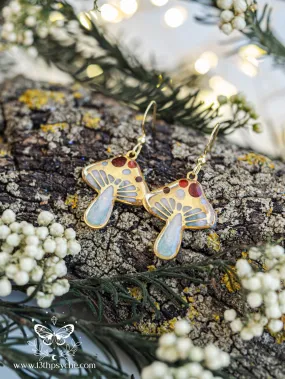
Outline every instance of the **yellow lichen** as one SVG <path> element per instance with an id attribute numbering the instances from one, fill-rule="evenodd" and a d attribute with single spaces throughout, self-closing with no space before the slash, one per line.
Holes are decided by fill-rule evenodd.
<path id="1" fill-rule="evenodd" d="M 66 205 L 71 206 L 72 209 L 75 209 L 77 207 L 78 201 L 78 196 L 79 195 L 75 194 L 74 195 L 68 194 L 66 199 L 65 202 Z"/>
<path id="2" fill-rule="evenodd" d="M 234 266 L 232 266 L 231 269 L 232 270 L 225 273 L 221 280 L 222 283 L 226 286 L 227 290 L 231 293 L 235 292 L 241 289 L 240 283 L 238 282 L 236 277 L 234 274 L 234 273 L 236 270 Z"/>
<path id="3" fill-rule="evenodd" d="M 57 103 L 64 104 L 65 100 L 65 95 L 63 92 L 51 91 L 36 89 L 28 89 L 19 97 L 19 101 L 26 104 L 30 109 L 40 109 L 51 101 Z"/>
<path id="4" fill-rule="evenodd" d="M 0 149 L 0 157 L 6 157 L 10 155 L 10 152 L 8 150 L 4 149 Z"/>
<path id="5" fill-rule="evenodd" d="M 59 130 L 63 130 L 67 128 L 68 126 L 68 124 L 66 123 L 56 123 L 54 124 L 42 124 L 40 127 L 42 131 L 47 133 L 48 132 L 54 133 Z"/>
<path id="6" fill-rule="evenodd" d="M 139 114 L 135 116 L 135 119 L 138 121 L 142 121 L 144 117 L 142 114 Z"/>
<path id="7" fill-rule="evenodd" d="M 147 270 L 150 271 L 155 271 L 156 269 L 157 268 L 153 265 L 149 265 L 148 267 L 147 265 Z"/>
<path id="8" fill-rule="evenodd" d="M 112 152 L 110 151 L 112 151 L 110 146 L 107 147 L 107 152 L 110 153 Z"/>
<path id="9" fill-rule="evenodd" d="M 131 296 L 137 300 L 141 301 L 140 300 L 142 299 L 142 293 L 140 289 L 141 288 L 135 287 L 129 287 L 128 290 Z"/>
<path id="10" fill-rule="evenodd" d="M 199 314 L 199 313 L 193 305 L 191 305 L 188 310 L 187 313 L 187 318 L 190 320 L 194 320 Z"/>
<path id="11" fill-rule="evenodd" d="M 153 322 L 147 321 L 149 322 L 144 322 L 142 321 L 138 323 L 134 323 L 135 328 L 141 333 L 141 334 L 146 335 L 154 334 L 161 335 L 165 333 L 172 332 L 176 323 L 178 320 L 175 316 L 173 319 L 162 322 L 164 323 L 158 324 Z"/>
<path id="12" fill-rule="evenodd" d="M 208 247 L 213 249 L 214 251 L 219 252 L 221 248 L 220 239 L 218 234 L 214 232 L 212 232 L 208 235 L 207 240 L 207 245 Z"/>
<path id="13" fill-rule="evenodd" d="M 83 117 L 82 122 L 85 127 L 92 129 L 98 129 L 100 125 L 100 117 L 92 115 L 90 112 L 88 112 L 83 115 Z"/>
<path id="14" fill-rule="evenodd" d="M 247 162 L 250 165 L 256 165 L 270 167 L 268 168 L 274 169 L 274 167 L 275 167 L 273 163 L 269 158 L 264 156 L 260 154 L 254 153 L 250 153 L 246 154 L 244 156 L 238 157 L 238 160 Z"/>
<path id="15" fill-rule="evenodd" d="M 216 322 L 219 322 L 220 320 L 220 316 L 217 314 L 213 314 L 213 317 Z"/>
<path id="16" fill-rule="evenodd" d="M 269 217 L 270 217 L 273 211 L 273 209 L 271 206 L 270 209 L 267 211 L 266 216 Z"/>

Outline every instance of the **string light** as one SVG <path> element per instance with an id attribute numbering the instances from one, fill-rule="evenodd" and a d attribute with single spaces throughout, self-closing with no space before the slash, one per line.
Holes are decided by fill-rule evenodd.
<path id="1" fill-rule="evenodd" d="M 239 61 L 238 65 L 241 71 L 245 74 L 250 77 L 255 77 L 258 73 L 258 67 L 254 64 L 244 59 L 240 61 Z"/>
<path id="2" fill-rule="evenodd" d="M 49 20 L 52 22 L 54 22 L 61 21 L 65 19 L 64 15 L 61 13 L 56 11 L 52 11 L 49 16 Z"/>
<path id="3" fill-rule="evenodd" d="M 168 2 L 168 0 L 151 0 L 151 3 L 156 6 L 161 7 L 167 4 Z"/>
<path id="4" fill-rule="evenodd" d="M 121 13 L 115 5 L 111 4 L 103 4 L 100 8 L 100 12 L 102 19 L 103 19 L 108 22 L 115 23 L 120 22 L 122 19 L 122 15 Z"/>
<path id="5" fill-rule="evenodd" d="M 197 60 L 194 65 L 196 72 L 202 75 L 206 74 L 210 69 L 216 67 L 218 63 L 218 58 L 216 54 L 210 51 L 206 52 L 204 52 Z"/>
<path id="6" fill-rule="evenodd" d="M 132 16 L 137 10 L 138 8 L 138 4 L 136 0 L 121 0 L 119 5 L 121 10 L 124 14 L 128 16 Z"/>
<path id="7" fill-rule="evenodd" d="M 174 28 L 181 26 L 185 21 L 187 18 L 187 11 L 185 8 L 181 7 L 174 7 L 169 9 L 168 9 L 165 14 L 164 17 L 165 22 L 169 27 Z"/>
<path id="8" fill-rule="evenodd" d="M 240 60 L 238 64 L 241 71 L 247 75 L 251 77 L 257 76 L 258 72 L 258 68 L 260 60 L 261 57 L 266 54 L 266 51 L 257 46 L 253 44 L 249 44 L 251 45 L 244 46 L 239 49 L 239 52 Z"/>
<path id="9" fill-rule="evenodd" d="M 237 90 L 235 86 L 221 77 L 219 76 L 213 76 L 209 81 L 209 86 L 212 88 L 216 95 L 223 95 L 229 97 L 237 93 Z"/>

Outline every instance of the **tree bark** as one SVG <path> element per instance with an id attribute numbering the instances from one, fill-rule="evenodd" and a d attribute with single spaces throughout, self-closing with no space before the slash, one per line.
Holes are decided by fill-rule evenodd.
<path id="1" fill-rule="evenodd" d="M 3 137 L 0 149 L 0 203 L 1 211 L 9 207 L 15 211 L 20 219 L 35 222 L 39 211 L 45 209 L 52 211 L 63 224 L 75 229 L 82 247 L 80 255 L 68 263 L 72 275 L 83 278 L 94 276 L 108 276 L 146 270 L 148 266 L 175 265 L 199 261 L 223 252 L 234 258 L 239 258 L 245 247 L 284 237 L 285 221 L 285 164 L 242 149 L 219 137 L 199 177 L 205 193 L 218 215 L 216 230 L 185 231 L 180 252 L 173 263 L 159 261 L 154 255 L 152 249 L 156 237 L 164 224 L 141 207 L 132 207 L 116 202 L 108 227 L 97 231 L 87 228 L 82 219 L 85 210 L 94 197 L 94 191 L 81 180 L 81 169 L 88 164 L 126 152 L 132 149 L 140 132 L 140 120 L 134 112 L 119 104 L 98 94 L 93 95 L 78 86 L 66 87 L 34 82 L 20 77 L 3 84 L 1 90 L 0 130 Z M 239 294 L 229 292 L 221 278 L 216 278 L 211 288 L 184 283 L 168 282 L 181 290 L 188 286 L 188 296 L 192 302 L 187 314 L 193 324 L 192 339 L 198 339 L 203 345 L 211 340 L 224 349 L 242 357 L 242 363 L 235 363 L 232 367 L 246 368 L 244 377 L 269 378 L 285 378 L 285 352 L 284 345 L 276 343 L 274 338 L 266 333 L 260 338 L 247 343 L 232 335 L 222 316 L 225 309 L 236 303 Z M 203 150 L 208 138 L 184 127 L 171 125 L 158 120 L 154 134 L 149 126 L 147 141 L 138 159 L 150 189 L 159 187 L 185 176 L 194 166 L 197 158 Z M 175 316 L 185 316 L 185 309 L 178 314 L 154 292 L 166 320 Z M 150 314 L 139 327 L 145 330 L 153 324 Z"/>

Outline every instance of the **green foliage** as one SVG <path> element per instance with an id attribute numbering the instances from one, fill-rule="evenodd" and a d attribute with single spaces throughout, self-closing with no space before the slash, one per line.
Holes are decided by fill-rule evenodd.
<path id="1" fill-rule="evenodd" d="M 42 57 L 50 64 L 55 65 L 92 90 L 110 96 L 139 111 L 144 112 L 150 101 L 154 99 L 157 103 L 159 116 L 163 120 L 170 123 L 178 123 L 206 133 L 211 133 L 214 125 L 220 121 L 220 133 L 229 133 L 239 128 L 252 126 L 252 119 L 247 117 L 247 123 L 234 116 L 221 121 L 221 117 L 224 112 L 224 104 L 205 105 L 201 100 L 196 76 L 192 74 L 183 79 L 174 79 L 169 73 L 156 69 L 154 62 L 148 65 L 142 63 L 137 59 L 136 54 L 121 46 L 119 42 L 108 37 L 104 29 L 90 20 L 90 13 L 81 16 L 86 17 L 90 27 L 86 28 L 80 23 L 80 33 L 75 33 L 74 42 L 62 43 L 49 35 L 44 38 L 40 38 L 35 31 L 34 36 L 34 46 Z M 22 13 L 14 27 L 19 33 L 24 32 L 27 28 L 24 22 L 25 18 L 25 9 L 32 4 L 41 5 L 41 0 L 22 0 Z M 57 12 L 61 12 L 65 19 L 63 29 L 71 21 L 79 20 L 72 7 L 65 1 Z M 49 15 L 54 10 L 50 0 L 49 0 L 36 17 L 41 25 L 49 23 Z M 101 74 L 94 77 L 88 75 L 87 68 L 91 65 L 100 66 Z M 91 46 L 92 54 L 85 54 L 81 51 L 89 42 Z M 78 50 L 78 43 L 82 45 Z"/>
<path id="2" fill-rule="evenodd" d="M 256 2 L 257 10 L 253 9 L 246 11 L 246 18 L 247 28 L 241 32 L 241 39 L 237 40 L 231 39 L 229 43 L 238 43 L 240 48 L 241 42 L 244 46 L 249 42 L 254 43 L 266 51 L 267 55 L 271 56 L 276 64 L 280 66 L 285 66 L 285 46 L 275 34 L 271 24 L 272 8 L 267 4 L 262 8 L 258 7 L 258 2 Z M 215 0 L 186 0 L 200 4 L 205 7 L 205 11 L 202 16 L 195 16 L 196 20 L 205 24 L 218 25 L 219 19 L 219 15 L 221 11 L 217 6 Z"/>
<path id="3" fill-rule="evenodd" d="M 172 303 L 177 310 L 188 304 L 167 283 L 168 279 L 183 279 L 187 285 L 200 283 L 209 284 L 211 277 L 216 276 L 218 272 L 225 272 L 232 263 L 218 258 L 216 260 L 181 266 L 169 266 L 146 272 L 115 276 L 108 278 L 95 278 L 70 280 L 71 290 L 61 301 L 55 302 L 51 312 L 47 312 L 37 307 L 30 306 L 25 302 L 15 303 L 0 301 L 0 353 L 4 365 L 14 370 L 14 363 L 36 363 L 39 359 L 26 349 L 28 340 L 40 339 L 34 331 L 34 326 L 37 322 L 50 328 L 51 319 L 54 315 L 58 319 L 56 327 L 60 327 L 70 323 L 74 325 L 76 332 L 80 332 L 87 336 L 108 360 L 106 364 L 95 355 L 89 353 L 80 347 L 76 353 L 74 358 L 77 363 L 95 363 L 97 368 L 83 369 L 71 378 L 82 378 L 84 373 L 93 378 L 101 378 L 104 374 L 106 378 L 128 378 L 122 370 L 115 346 L 119 346 L 131 359 L 139 369 L 153 361 L 156 347 L 157 336 L 143 336 L 137 333 L 118 330 L 118 326 L 125 324 L 130 324 L 141 319 L 149 307 L 156 309 L 156 316 L 160 318 L 160 311 L 155 306 L 150 291 L 154 290 L 160 293 L 162 297 Z M 52 374 L 49 368 L 35 369 L 30 367 L 26 369 L 17 369 L 18 375 L 23 378 L 41 377 L 45 374 Z M 108 315 L 111 308 L 113 316 L 116 308 L 121 315 L 123 311 L 130 316 L 117 323 L 110 320 Z M 53 376 L 59 378 L 71 375 L 69 371 L 62 370 L 57 372 L 52 370 Z M 134 287 L 138 288 L 142 294 L 140 299 L 131 296 L 130 289 Z M 73 314 L 82 314 L 82 312 L 89 315 L 87 320 L 82 317 L 77 317 Z M 76 334 L 71 334 L 75 344 L 79 341 Z M 65 345 L 58 347 L 57 355 L 65 349 Z M 51 355 L 45 358 L 46 362 L 53 363 Z M 64 313 L 60 312 L 64 309 Z"/>

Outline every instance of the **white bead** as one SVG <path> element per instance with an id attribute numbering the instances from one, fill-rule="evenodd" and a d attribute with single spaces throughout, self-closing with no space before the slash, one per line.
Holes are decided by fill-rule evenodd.
<path id="1" fill-rule="evenodd" d="M 219 356 L 220 352 L 218 348 L 214 345 L 212 344 L 210 344 L 206 346 L 204 350 L 205 358 L 206 360 L 210 360 L 215 359 Z"/>
<path id="2" fill-rule="evenodd" d="M 7 296 L 11 294 L 12 290 L 12 286 L 10 281 L 5 277 L 4 277 L 0 279 L 0 296 L 6 297 Z"/>
<path id="3" fill-rule="evenodd" d="M 230 355 L 228 353 L 221 351 L 220 354 L 220 362 L 221 366 L 220 366 L 221 368 L 226 367 L 228 367 L 230 363 Z"/>
<path id="4" fill-rule="evenodd" d="M 233 5 L 233 0 L 217 0 L 217 4 L 220 9 L 227 9 L 225 10 L 231 9 L 231 8 Z"/>
<path id="5" fill-rule="evenodd" d="M 35 260 L 29 257 L 22 257 L 20 260 L 20 269 L 24 271 L 29 272 L 34 268 L 35 264 Z"/>
<path id="6" fill-rule="evenodd" d="M 9 235 L 6 240 L 7 244 L 14 247 L 20 246 L 19 245 L 21 241 L 21 239 L 20 235 L 16 234 L 17 233 L 13 233 Z"/>
<path id="7" fill-rule="evenodd" d="M 282 314 L 278 305 L 277 304 L 275 305 L 271 305 L 270 307 L 266 308 L 265 312 L 267 317 L 269 318 L 276 319 L 280 318 L 282 315 Z"/>
<path id="8" fill-rule="evenodd" d="M 46 226 L 50 224 L 53 220 L 54 219 L 54 215 L 51 212 L 47 211 L 43 211 L 39 214 L 38 219 L 38 224 L 41 225 Z"/>
<path id="9" fill-rule="evenodd" d="M 242 329 L 242 330 L 240 334 L 241 339 L 247 341 L 251 340 L 253 337 L 253 335 L 250 329 L 249 328 L 246 328 Z"/>
<path id="10" fill-rule="evenodd" d="M 269 328 L 271 332 L 276 333 L 282 330 L 284 326 L 283 322 L 280 320 L 271 320 L 268 325 L 268 329 Z"/>
<path id="11" fill-rule="evenodd" d="M 64 232 L 64 228 L 61 224 L 57 223 L 54 223 L 50 226 L 49 231 L 50 229 L 50 234 L 53 236 L 58 237 L 62 236 Z"/>
<path id="12" fill-rule="evenodd" d="M 10 228 L 6 225 L 0 225 L 0 239 L 5 240 L 11 232 Z"/>
<path id="13" fill-rule="evenodd" d="M 37 298 L 37 303 L 40 308 L 49 308 L 51 305 L 54 299 L 54 296 L 50 294 L 48 294 Z"/>
<path id="14" fill-rule="evenodd" d="M 259 290 L 261 287 L 261 282 L 259 278 L 257 277 L 252 277 L 247 280 L 247 287 L 246 287 L 248 290 L 255 291 Z"/>
<path id="15" fill-rule="evenodd" d="M 202 366 L 198 363 L 194 362 L 195 363 L 190 363 L 186 365 L 188 372 L 188 376 L 189 374 L 194 377 L 198 377 L 203 371 L 203 370 Z"/>
<path id="16" fill-rule="evenodd" d="M 152 365 L 153 375 L 154 373 L 155 377 L 162 378 L 168 373 L 168 366 L 164 363 L 155 361 Z"/>
<path id="17" fill-rule="evenodd" d="M 228 10 L 224 10 L 221 14 L 221 16 L 220 16 L 223 23 L 227 23 L 231 21 L 234 17 L 234 13 L 232 11 Z"/>
<path id="18" fill-rule="evenodd" d="M 26 292 L 27 296 L 31 296 L 34 291 L 35 291 L 36 287 L 32 286 L 31 286 L 27 288 Z"/>
<path id="19" fill-rule="evenodd" d="M 192 342 L 189 338 L 185 337 L 182 337 L 178 339 L 176 344 L 176 348 L 178 352 L 180 359 L 186 359 L 189 354 L 189 350 L 192 346 Z"/>
<path id="20" fill-rule="evenodd" d="M 10 228 L 12 232 L 19 233 L 21 231 L 21 227 L 22 228 L 20 223 L 18 222 L 14 222 L 10 224 L 9 227 Z"/>
<path id="21" fill-rule="evenodd" d="M 6 268 L 5 270 L 5 274 L 6 274 L 8 278 L 13 279 L 15 274 L 18 272 L 18 268 L 17 265 L 13 264 L 9 264 Z"/>
<path id="22" fill-rule="evenodd" d="M 43 274 L 43 270 L 40 266 L 36 266 L 32 271 L 31 273 L 31 277 L 34 282 L 39 282 L 42 278 Z"/>
<path id="23" fill-rule="evenodd" d="M 197 346 L 193 346 L 190 350 L 189 355 L 189 357 L 192 361 L 197 362 L 201 362 L 204 358 L 204 350 L 201 348 Z"/>
<path id="24" fill-rule="evenodd" d="M 58 257 L 63 258 L 67 255 L 67 243 L 66 239 L 59 237 L 55 239 L 56 245 L 55 253 Z"/>
<path id="25" fill-rule="evenodd" d="M 237 13 L 244 13 L 247 9 L 247 4 L 245 0 L 234 0 L 234 8 Z"/>
<path id="26" fill-rule="evenodd" d="M 2 266 L 2 267 L 7 265 L 7 264 L 11 258 L 11 255 L 9 253 L 5 252 L 0 252 L 0 266 Z"/>
<path id="27" fill-rule="evenodd" d="M 21 9 L 21 6 L 17 1 L 13 1 L 9 4 L 11 9 L 14 13 L 18 13 Z"/>
<path id="28" fill-rule="evenodd" d="M 37 252 L 35 256 L 35 257 L 36 260 L 40 260 L 44 257 L 45 253 L 43 249 L 41 248 L 37 248 Z"/>
<path id="29" fill-rule="evenodd" d="M 39 243 L 39 238 L 37 236 L 31 235 L 33 236 L 28 236 L 26 239 L 26 244 L 29 245 L 37 246 Z"/>
<path id="30" fill-rule="evenodd" d="M 45 252 L 50 253 L 54 253 L 55 249 L 56 249 L 56 245 L 55 241 L 50 238 L 46 240 L 45 241 L 43 245 L 43 249 L 44 247 Z"/>
<path id="31" fill-rule="evenodd" d="M 264 330 L 263 325 L 259 324 L 253 324 L 255 325 L 251 326 L 251 331 L 254 337 L 258 337 L 262 336 Z"/>
<path id="32" fill-rule="evenodd" d="M 30 257 L 34 258 L 35 257 L 36 257 L 38 251 L 38 247 L 33 245 L 29 245 L 24 248 L 24 253 Z"/>
<path id="33" fill-rule="evenodd" d="M 235 319 L 237 315 L 236 311 L 233 309 L 229 309 L 224 312 L 224 316 L 225 320 L 230 322 L 231 321 L 235 320 Z"/>
<path id="34" fill-rule="evenodd" d="M 55 273 L 58 277 L 62 277 L 66 275 L 67 273 L 67 268 L 64 261 L 62 261 L 58 263 L 55 266 L 54 271 Z"/>
<path id="35" fill-rule="evenodd" d="M 213 374 L 209 371 L 208 370 L 204 370 L 199 376 L 199 379 L 211 379 L 213 378 Z"/>
<path id="36" fill-rule="evenodd" d="M 28 16 L 25 20 L 25 25 L 32 27 L 36 25 L 37 22 L 35 17 L 33 16 Z"/>
<path id="37" fill-rule="evenodd" d="M 271 275 L 270 273 L 265 273 L 261 278 L 261 280 L 262 286 L 264 290 L 270 290 L 274 291 L 279 289 L 280 287 L 280 280 L 279 280 Z"/>
<path id="38" fill-rule="evenodd" d="M 277 304 L 278 300 L 278 297 L 276 292 L 271 291 L 269 292 L 268 293 L 264 295 L 264 301 L 267 307 L 268 306 L 273 304 Z"/>
<path id="39" fill-rule="evenodd" d="M 232 25 L 234 29 L 241 30 L 245 29 L 246 25 L 246 22 L 244 18 L 239 16 L 235 17 L 232 21 Z"/>
<path id="40" fill-rule="evenodd" d="M 56 296 L 61 296 L 68 292 L 69 291 L 69 284 L 67 281 L 68 285 L 68 286 L 64 285 L 61 284 L 59 280 L 58 282 L 53 283 L 52 288 L 52 293 Z"/>
<path id="41" fill-rule="evenodd" d="M 43 226 L 42 227 L 38 227 L 36 230 L 36 235 L 37 235 L 39 239 L 43 240 L 47 238 L 49 234 L 49 231 L 47 227 Z"/>
<path id="42" fill-rule="evenodd" d="M 249 252 L 249 258 L 253 260 L 256 260 L 260 258 L 261 254 L 260 250 L 258 248 L 254 247 L 250 249 Z"/>
<path id="43" fill-rule="evenodd" d="M 252 269 L 250 265 L 247 260 L 243 259 L 239 259 L 236 264 L 236 267 L 238 276 L 243 277 L 247 276 L 248 275 L 252 272 Z"/>
<path id="44" fill-rule="evenodd" d="M 235 333 L 237 333 L 241 331 L 243 326 L 243 325 L 240 319 L 238 318 L 234 320 L 230 323 L 231 330 Z"/>
<path id="45" fill-rule="evenodd" d="M 27 284 L 29 280 L 29 276 L 27 272 L 23 271 L 18 271 L 14 276 L 14 278 L 13 278 L 16 284 L 21 286 Z"/>
<path id="46" fill-rule="evenodd" d="M 167 333 L 163 335 L 159 338 L 159 345 L 162 346 L 166 347 L 171 346 L 175 344 L 177 339 L 176 335 L 173 333 Z"/>
<path id="47" fill-rule="evenodd" d="M 273 257 L 278 258 L 282 256 L 283 254 L 284 256 L 284 248 L 282 246 L 276 245 L 277 246 L 272 246 L 271 248 L 271 252 L 273 256 Z"/>
<path id="48" fill-rule="evenodd" d="M 35 229 L 33 225 L 32 224 L 28 224 L 24 226 L 23 225 L 22 232 L 23 234 L 27 236 L 31 236 L 35 234 Z"/>
<path id="49" fill-rule="evenodd" d="M 250 306 L 250 307 L 255 308 L 259 307 L 262 304 L 263 300 L 261 294 L 260 294 L 256 292 L 252 292 L 247 295 L 247 301 Z"/>
<path id="50" fill-rule="evenodd" d="M 220 28 L 226 35 L 230 35 L 232 33 L 233 29 L 231 24 L 229 23 L 225 23 L 221 25 Z"/>
<path id="51" fill-rule="evenodd" d="M 12 210 L 8 209 L 4 211 L 1 218 L 4 223 L 6 224 L 10 224 L 14 222 L 15 222 L 16 218 L 16 216 L 14 212 Z"/>
<path id="52" fill-rule="evenodd" d="M 180 367 L 175 370 L 175 379 L 189 379 L 189 371 L 187 367 L 189 365 L 185 365 L 185 366 Z"/>
<path id="53" fill-rule="evenodd" d="M 74 256 L 75 255 L 76 255 L 81 251 L 81 247 L 79 243 L 75 240 L 69 240 L 68 243 L 68 253 Z"/>
<path id="54" fill-rule="evenodd" d="M 183 336 L 187 335 L 191 331 L 191 327 L 189 323 L 185 320 L 180 320 L 178 321 L 177 321 L 174 328 L 175 334 L 179 336 Z"/>
<path id="55" fill-rule="evenodd" d="M 76 232 L 73 230 L 75 229 L 69 228 L 67 229 L 66 229 L 64 233 L 66 238 L 69 240 L 71 239 L 75 239 L 76 237 Z"/>
<path id="56" fill-rule="evenodd" d="M 49 29 L 45 27 L 41 27 L 37 29 L 37 33 L 39 37 L 43 39 L 47 37 L 49 32 L 48 30 Z"/>
<path id="57" fill-rule="evenodd" d="M 2 247 L 2 251 L 4 252 L 8 252 L 6 253 L 11 254 L 13 251 L 14 249 L 15 248 L 9 245 L 5 242 L 6 243 L 3 243 L 1 247 Z"/>

